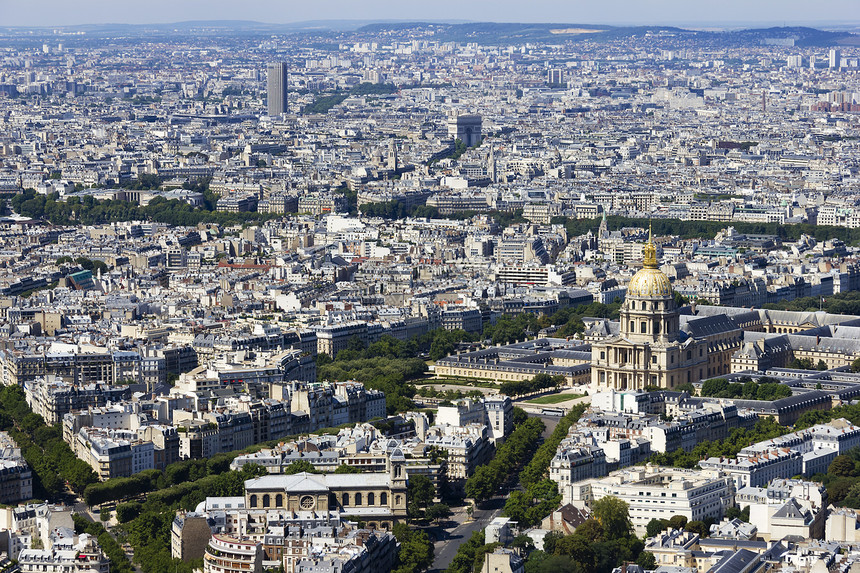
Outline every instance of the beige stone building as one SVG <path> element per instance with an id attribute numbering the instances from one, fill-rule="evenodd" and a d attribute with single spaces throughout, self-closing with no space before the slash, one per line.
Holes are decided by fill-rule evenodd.
<path id="1" fill-rule="evenodd" d="M 268 475 L 245 481 L 245 507 L 250 510 L 265 509 L 323 513 L 334 511 L 366 523 L 369 528 L 390 529 L 396 523 L 406 518 L 407 476 L 403 463 L 392 461 L 388 473 L 335 474 L 313 474 L 304 472 L 291 475 Z"/>
<path id="2" fill-rule="evenodd" d="M 672 286 L 666 274 L 659 270 L 654 243 L 650 239 L 643 249 L 643 268 L 634 275 L 629 284 L 625 301 L 620 311 L 620 329 L 618 334 L 594 343 L 592 349 L 592 386 L 596 389 L 642 389 L 649 385 L 672 389 L 682 383 L 695 382 L 707 377 L 714 368 L 709 365 L 708 340 L 692 337 L 681 338 L 680 317 L 674 298 Z"/>
<path id="3" fill-rule="evenodd" d="M 519 554 L 512 550 L 500 547 L 495 549 L 492 553 L 487 553 L 481 568 L 481 573 L 523 573 L 524 569 L 524 560 Z"/>
<path id="4" fill-rule="evenodd" d="M 856 510 L 845 508 L 833 508 L 827 516 L 825 530 L 825 538 L 829 541 L 855 545 L 860 543 L 860 516 Z"/>
<path id="5" fill-rule="evenodd" d="M 541 338 L 532 340 L 465 353 L 460 353 L 443 358 L 436 362 L 434 371 L 437 378 L 454 378 L 470 380 L 484 380 L 499 383 L 530 380 L 539 374 L 563 377 L 565 386 L 576 386 L 589 383 L 591 379 L 590 372 L 591 353 L 579 341 L 551 338 Z"/>

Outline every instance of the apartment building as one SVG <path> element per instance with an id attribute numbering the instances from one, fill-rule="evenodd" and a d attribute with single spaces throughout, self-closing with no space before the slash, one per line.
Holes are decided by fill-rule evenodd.
<path id="1" fill-rule="evenodd" d="M 440 425 L 463 426 L 470 424 L 486 424 L 490 431 L 490 440 L 497 444 L 501 443 L 504 439 L 513 429 L 513 406 L 508 396 L 498 395 L 490 395 L 475 401 L 469 399 L 459 400 L 452 406 L 439 405 L 435 422 Z"/>
<path id="2" fill-rule="evenodd" d="M 760 487 L 775 479 L 790 476 L 802 475 L 803 469 L 803 462 L 801 453 L 785 448 L 768 450 L 753 456 L 733 458 L 712 457 L 699 462 L 700 468 L 718 471 L 731 478 L 737 488 L 749 486 Z"/>
<path id="3" fill-rule="evenodd" d="M 33 495 L 33 486 L 32 471 L 22 455 L 19 447 L 7 432 L 0 432 L 0 503 L 7 504 L 12 504 L 32 499 Z"/>
<path id="4" fill-rule="evenodd" d="M 572 503 L 576 507 L 590 507 L 594 502 L 607 496 L 617 497 L 628 504 L 631 520 L 637 535 L 644 535 L 648 521 L 654 519 L 668 519 L 676 515 L 683 515 L 690 521 L 708 518 L 720 519 L 727 508 L 734 504 L 735 485 L 733 479 L 714 471 L 704 470 L 691 470 L 653 466 L 649 464 L 643 468 L 617 470 L 605 477 L 568 484 L 562 491 L 564 502 Z"/>
<path id="5" fill-rule="evenodd" d="M 45 421 L 50 424 L 60 423 L 64 415 L 72 411 L 85 409 L 91 406 L 104 406 L 111 402 L 119 402 L 128 397 L 130 389 L 126 386 L 113 386 L 97 383 L 79 384 L 52 376 L 43 377 L 24 384 L 25 395 L 28 404 L 34 412 L 42 416 Z"/>

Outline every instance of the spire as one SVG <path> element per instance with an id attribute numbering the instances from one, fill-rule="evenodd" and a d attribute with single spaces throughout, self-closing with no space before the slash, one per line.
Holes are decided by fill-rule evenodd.
<path id="1" fill-rule="evenodd" d="M 652 268 L 656 269 L 658 267 L 656 255 L 656 248 L 653 242 L 652 226 L 649 221 L 649 237 L 647 242 L 643 249 L 643 266 L 646 268 Z"/>
<path id="2" fill-rule="evenodd" d="M 606 238 L 609 236 L 607 220 L 606 219 L 606 211 L 603 209 L 601 222 L 599 226 L 598 233 L 598 238 Z"/>

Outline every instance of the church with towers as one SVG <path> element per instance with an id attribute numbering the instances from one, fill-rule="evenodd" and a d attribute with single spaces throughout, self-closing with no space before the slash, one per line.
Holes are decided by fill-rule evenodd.
<path id="1" fill-rule="evenodd" d="M 710 375 L 708 340 L 691 336 L 681 330 L 681 319 L 669 278 L 658 267 L 656 248 L 650 236 L 643 248 L 643 268 L 634 275 L 629 284 L 625 300 L 620 311 L 619 333 L 592 343 L 592 387 L 601 390 L 613 389 L 617 390 L 642 389 L 649 386 L 671 389 L 688 382 L 696 382 Z"/>

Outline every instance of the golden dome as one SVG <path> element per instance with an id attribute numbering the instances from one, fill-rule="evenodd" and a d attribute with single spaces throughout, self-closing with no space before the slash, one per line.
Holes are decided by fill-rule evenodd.
<path id="1" fill-rule="evenodd" d="M 666 274 L 656 268 L 647 267 L 638 271 L 630 281 L 626 295 L 628 297 L 668 297 L 672 296 L 672 286 L 670 281 Z"/>
<path id="2" fill-rule="evenodd" d="M 634 275 L 629 284 L 626 296 L 643 297 L 672 297 L 672 286 L 670 281 L 666 274 L 659 270 L 656 255 L 656 248 L 651 239 L 651 234 L 649 228 L 649 240 L 643 247 L 643 268 Z"/>

